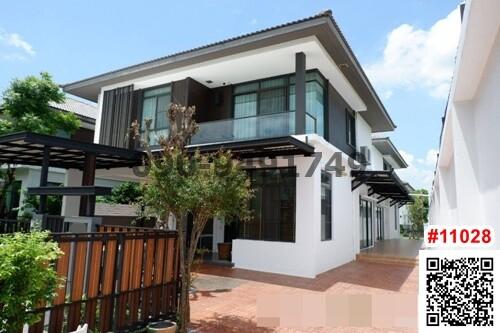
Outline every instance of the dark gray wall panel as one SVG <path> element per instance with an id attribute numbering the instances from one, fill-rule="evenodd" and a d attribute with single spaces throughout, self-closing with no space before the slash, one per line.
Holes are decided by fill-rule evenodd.
<path id="1" fill-rule="evenodd" d="M 330 83 L 328 86 L 328 106 L 329 110 L 328 117 L 328 124 L 329 142 L 331 143 L 345 153 L 351 156 L 355 153 L 355 148 L 351 147 L 347 142 L 347 121 L 346 114 L 352 110 L 346 102 Z"/>
<path id="2" fill-rule="evenodd" d="M 133 85 L 129 85 L 104 92 L 99 143 L 116 147 L 128 148 L 130 143 L 126 139 L 132 120 L 133 98 Z"/>

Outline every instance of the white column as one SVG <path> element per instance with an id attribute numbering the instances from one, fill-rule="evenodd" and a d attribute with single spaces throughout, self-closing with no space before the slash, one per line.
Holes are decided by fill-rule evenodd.
<path id="1" fill-rule="evenodd" d="M 224 221 L 220 219 L 214 217 L 213 222 L 213 245 L 212 251 L 214 252 L 218 252 L 218 245 L 216 244 L 224 242 Z"/>
<path id="2" fill-rule="evenodd" d="M 79 216 L 80 197 L 76 196 L 64 196 L 62 203 L 61 216 Z M 65 177 L 64 186 L 81 186 L 82 178 L 82 171 L 75 169 L 67 169 Z"/>
<path id="3" fill-rule="evenodd" d="M 457 214 L 456 215 L 457 220 L 451 223 L 464 225 L 476 223 L 480 214 L 480 195 L 478 183 L 478 170 L 475 126 L 474 113 L 470 103 L 454 103 L 455 117 L 453 123 L 453 137 L 455 169 L 456 199 Z"/>

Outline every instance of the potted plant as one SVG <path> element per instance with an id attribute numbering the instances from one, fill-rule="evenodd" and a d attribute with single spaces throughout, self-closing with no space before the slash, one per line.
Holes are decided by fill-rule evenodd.
<path id="1" fill-rule="evenodd" d="M 175 322 L 167 320 L 166 320 L 158 322 L 152 323 L 147 326 L 147 332 L 168 333 L 176 333 L 177 329 L 177 326 Z"/>
<path id="2" fill-rule="evenodd" d="M 232 244 L 231 242 L 220 242 L 222 243 L 218 243 L 218 256 L 220 260 L 231 260 Z"/>

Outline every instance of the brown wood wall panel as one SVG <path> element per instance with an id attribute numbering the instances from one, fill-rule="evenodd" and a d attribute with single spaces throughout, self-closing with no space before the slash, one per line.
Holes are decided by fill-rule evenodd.
<path id="1" fill-rule="evenodd" d="M 74 303 L 69 307 L 68 324 L 68 329 L 72 331 L 76 330 L 80 321 L 80 316 L 81 304 L 77 301 L 81 300 L 83 293 L 83 289 L 85 278 L 87 247 L 87 242 L 78 242 L 74 248 L 74 263 L 73 274 L 71 284 L 71 289 L 70 300 Z"/>
<path id="2" fill-rule="evenodd" d="M 130 319 L 133 323 L 139 319 L 138 313 L 140 297 L 140 293 L 136 292 L 141 286 L 142 265 L 144 246 L 144 241 L 141 239 L 134 240 L 134 245 L 132 270 L 130 288 L 129 290 L 135 290 L 130 293 L 130 302 L 129 302 L 131 318 Z"/>
<path id="3" fill-rule="evenodd" d="M 101 294 L 104 296 L 111 296 L 113 291 L 114 282 L 115 276 L 116 264 L 115 266 L 116 261 L 117 241 L 115 240 L 107 240 L 105 247 L 105 255 L 103 271 L 104 270 L 102 281 L 102 287 Z M 99 322 L 100 331 L 106 332 L 112 329 L 111 324 L 112 326 L 113 308 L 113 301 L 112 297 L 105 297 L 101 300 L 100 309 L 100 315 Z"/>
<path id="4" fill-rule="evenodd" d="M 96 241 L 90 246 L 91 250 L 89 264 L 89 270 L 87 278 L 87 295 L 89 299 L 98 296 L 99 291 L 100 275 L 101 261 L 103 249 L 103 241 Z M 87 322 L 91 330 L 95 330 L 96 313 L 97 305 L 97 300 L 92 300 L 87 303 L 86 308 L 86 312 Z"/>
<path id="5" fill-rule="evenodd" d="M 132 266 L 132 257 L 134 246 L 134 240 L 125 240 L 123 250 L 122 271 L 120 285 L 120 291 L 124 292 L 130 289 L 130 278 Z M 121 294 L 118 299 L 118 312 L 119 314 L 117 318 L 118 322 L 119 327 L 128 323 L 127 309 L 127 305 L 129 297 L 129 294 Z"/>
<path id="6" fill-rule="evenodd" d="M 98 232 L 85 234 L 52 234 L 53 239 L 59 243 L 60 249 L 65 253 L 57 260 L 55 268 L 59 276 L 70 278 L 65 285 L 57 290 L 53 304 L 45 308 L 40 304 L 38 312 L 50 311 L 48 331 L 56 333 L 75 329 L 79 324 L 88 323 L 93 331 L 99 330 L 103 332 L 123 330 L 142 320 L 158 320 L 161 315 L 172 315 L 175 311 L 177 300 L 175 290 L 177 283 L 176 277 L 178 261 L 175 257 L 178 253 L 176 239 L 177 233 L 151 229 L 108 226 L 99 226 Z M 43 332 L 45 324 L 41 321 L 30 327 L 29 331 L 33 333 Z"/>
<path id="7" fill-rule="evenodd" d="M 65 303 L 66 289 L 66 285 L 69 267 L 69 263 L 71 246 L 71 242 L 63 242 L 59 243 L 59 247 L 63 254 L 58 260 L 56 266 L 56 270 L 57 274 L 63 281 L 60 288 L 56 289 L 56 296 L 53 302 L 55 306 Z M 64 319 L 64 307 L 59 307 L 52 310 L 50 314 L 49 333 L 55 333 L 59 332 L 62 328 L 63 323 Z"/>
<path id="8" fill-rule="evenodd" d="M 151 307 L 152 295 L 152 291 L 149 287 L 152 285 L 153 281 L 154 263 L 155 245 L 155 239 L 151 238 L 146 240 L 146 248 L 144 269 L 143 280 L 143 287 L 147 289 L 143 292 L 142 306 L 142 310 L 143 318 L 149 316 Z"/>

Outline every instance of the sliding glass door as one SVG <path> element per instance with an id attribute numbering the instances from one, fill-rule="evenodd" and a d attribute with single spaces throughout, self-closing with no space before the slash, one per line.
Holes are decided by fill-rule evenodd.
<path id="1" fill-rule="evenodd" d="M 373 210 L 372 202 L 360 198 L 360 247 L 361 249 L 373 246 L 373 227 L 372 208 Z"/>

